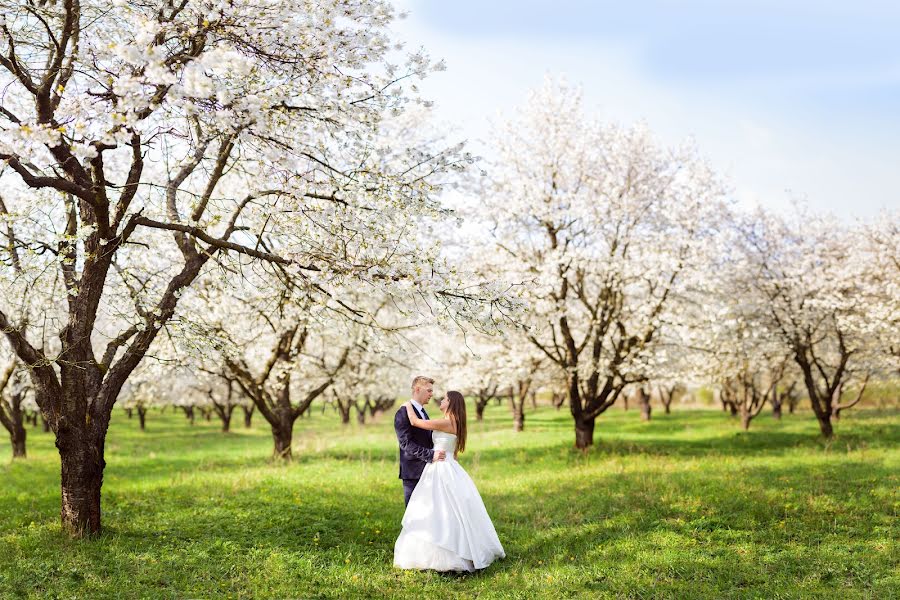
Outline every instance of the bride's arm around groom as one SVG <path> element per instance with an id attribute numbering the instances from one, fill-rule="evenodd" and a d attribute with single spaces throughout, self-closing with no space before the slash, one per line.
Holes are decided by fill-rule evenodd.
<path id="1" fill-rule="evenodd" d="M 401 478 L 403 469 L 404 455 L 417 459 L 423 463 L 428 463 L 434 460 L 435 451 L 416 442 L 413 433 L 414 429 L 407 415 L 406 407 L 402 405 L 395 415 L 394 425 L 401 452 Z"/>

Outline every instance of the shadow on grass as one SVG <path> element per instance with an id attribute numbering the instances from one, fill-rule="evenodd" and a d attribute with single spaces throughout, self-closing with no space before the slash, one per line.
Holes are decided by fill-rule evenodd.
<path id="1" fill-rule="evenodd" d="M 892 472 L 883 465 L 851 460 L 818 470 L 754 467 L 734 472 L 726 467 L 668 473 L 665 478 L 650 478 L 642 471 L 580 477 L 571 473 L 536 488 L 523 487 L 484 496 L 508 557 L 472 575 L 443 574 L 442 581 L 477 580 L 526 568 L 564 568 L 575 560 L 604 562 L 614 556 L 619 568 L 648 572 L 664 581 L 706 581 L 717 590 L 735 581 L 757 586 L 766 584 L 753 560 L 777 547 L 828 562 L 830 544 L 859 549 L 882 533 L 892 511 L 889 494 L 860 499 L 855 493 L 863 483 L 888 485 Z M 272 477 L 230 495 L 204 491 L 195 485 L 179 485 L 163 491 L 130 494 L 128 502 L 107 513 L 107 535 L 130 548 L 136 557 L 169 548 L 174 556 L 201 551 L 209 562 L 252 551 L 262 555 L 281 553 L 317 556 L 321 569 L 340 569 L 346 556 L 378 570 L 391 569 L 392 549 L 403 510 L 399 482 L 382 478 L 347 480 L 343 486 L 319 481 L 289 481 Z M 885 577 L 891 568 L 888 559 L 857 550 L 848 567 L 855 574 L 865 567 L 872 576 Z M 585 582 L 585 589 L 615 589 L 616 579 L 612 576 Z M 780 573 L 787 580 L 796 573 Z"/>
<path id="2" fill-rule="evenodd" d="M 527 421 L 524 434 L 508 432 L 508 422 L 488 421 L 478 440 L 488 442 L 464 455 L 463 467 L 472 468 L 508 557 L 481 572 L 468 576 L 397 573 L 390 565 L 403 511 L 402 492 L 395 466 L 397 451 L 389 424 L 379 424 L 370 430 L 331 431 L 322 435 L 331 446 L 299 454 L 291 465 L 269 463 L 270 438 L 264 429 L 237 439 L 211 429 L 196 435 L 184 424 L 160 445 L 121 425 L 112 432 L 104 497 L 104 535 L 95 541 L 71 542 L 58 531 L 59 475 L 50 440 L 41 439 L 33 464 L 0 465 L 0 528 L 3 532 L 1 596 L 113 596 L 126 585 L 132 594 L 165 597 L 270 596 L 342 597 L 337 585 L 349 585 L 347 597 L 403 595 L 397 589 L 428 595 L 490 595 L 498 584 L 523 596 L 543 589 L 542 597 L 591 596 L 725 597 L 739 588 L 753 588 L 752 596 L 829 595 L 829 590 L 857 588 L 879 598 L 891 576 L 897 478 L 883 456 L 899 439 L 893 413 L 842 421 L 835 442 L 823 443 L 807 417 L 758 424 L 742 433 L 726 416 L 714 413 L 671 414 L 642 424 L 633 413 L 604 416 L 598 423 L 595 446 L 585 455 L 575 451 L 561 427 L 572 428 L 568 416 L 546 411 Z M 559 435 L 527 428 L 542 420 L 560 428 Z M 84 566 L 95 571 L 91 581 L 83 579 Z M 354 573 L 364 574 L 359 583 L 350 583 Z M 866 460 L 866 449 L 880 452 Z"/>

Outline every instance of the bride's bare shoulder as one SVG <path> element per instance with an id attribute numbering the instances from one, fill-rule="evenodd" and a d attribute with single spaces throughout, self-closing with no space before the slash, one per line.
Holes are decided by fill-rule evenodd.
<path id="1" fill-rule="evenodd" d="M 447 433 L 456 434 L 456 429 L 453 422 L 448 418 L 443 418 L 437 421 L 439 425 L 438 429 L 443 432 Z"/>

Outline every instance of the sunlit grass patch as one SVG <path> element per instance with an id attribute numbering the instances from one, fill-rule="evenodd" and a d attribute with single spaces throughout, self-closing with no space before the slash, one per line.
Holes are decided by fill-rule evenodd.
<path id="1" fill-rule="evenodd" d="M 396 445 L 389 417 L 365 426 L 340 427 L 332 415 L 315 414 L 298 422 L 292 464 L 271 461 L 272 438 L 264 423 L 223 435 L 214 421 L 189 425 L 181 415 L 150 413 L 147 433 L 117 412 L 110 429 L 103 496 L 104 536 L 79 543 L 62 537 L 58 523 L 59 462 L 51 435 L 30 431 L 28 460 L 0 464 L 0 598 L 367 598 L 371 597 L 512 598 L 889 598 L 898 590 L 899 429 L 897 412 L 859 411 L 844 415 L 833 443 L 821 441 L 814 419 L 809 414 L 787 415 L 780 423 L 763 414 L 746 433 L 727 415 L 714 411 L 682 411 L 641 423 L 636 411 L 611 410 L 598 421 L 594 448 L 585 455 L 572 449 L 573 432 L 567 412 L 544 408 L 527 415 L 525 432 L 512 433 L 507 408 L 490 406 L 483 423 L 472 423 L 469 449 L 460 459 L 478 485 L 508 555 L 483 572 L 466 576 L 398 571 L 390 565 L 403 507 L 396 463 Z"/>

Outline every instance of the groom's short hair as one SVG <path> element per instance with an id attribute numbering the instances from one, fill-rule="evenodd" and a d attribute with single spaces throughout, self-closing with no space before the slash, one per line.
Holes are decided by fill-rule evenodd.
<path id="1" fill-rule="evenodd" d="M 429 383 L 433 385 L 436 381 L 434 379 L 424 376 L 415 376 L 412 382 L 411 389 L 415 390 L 418 384 L 423 383 Z"/>

